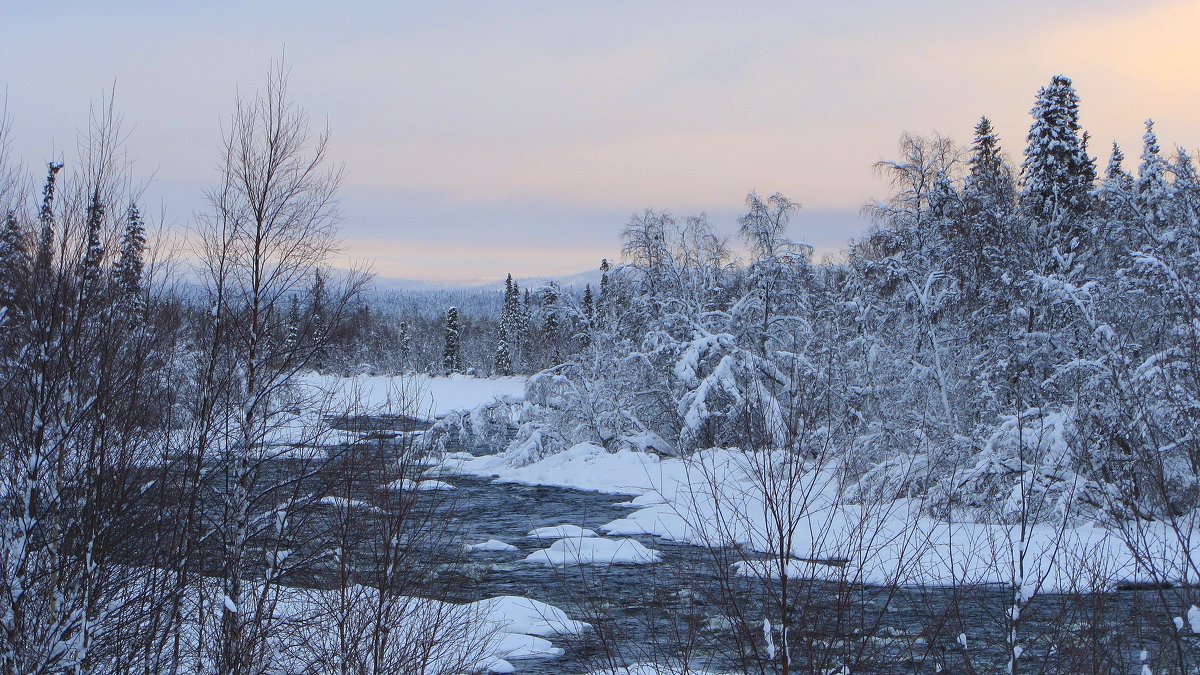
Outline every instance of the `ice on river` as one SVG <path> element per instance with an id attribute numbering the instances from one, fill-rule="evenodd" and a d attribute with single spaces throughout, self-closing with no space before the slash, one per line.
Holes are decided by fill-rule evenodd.
<path id="1" fill-rule="evenodd" d="M 647 564 L 659 562 L 661 558 L 660 552 L 647 548 L 634 539 L 610 539 L 593 537 L 559 539 L 548 548 L 536 551 L 525 558 L 526 562 L 560 566 L 590 564 Z"/>

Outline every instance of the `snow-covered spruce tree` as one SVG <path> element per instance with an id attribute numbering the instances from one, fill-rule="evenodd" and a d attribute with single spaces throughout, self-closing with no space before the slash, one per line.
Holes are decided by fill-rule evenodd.
<path id="1" fill-rule="evenodd" d="M 0 307 L 6 307 L 6 313 L 10 318 L 16 310 L 17 292 L 30 270 L 30 265 L 25 233 L 15 210 L 9 209 L 0 228 Z"/>
<path id="2" fill-rule="evenodd" d="M 537 337 L 537 342 L 540 346 L 542 351 L 542 362 L 545 367 L 551 367 L 561 362 L 563 357 L 563 341 L 562 337 L 564 318 L 561 302 L 561 291 L 554 282 L 550 282 L 540 291 L 540 330 Z"/>
<path id="3" fill-rule="evenodd" d="M 35 272 L 44 273 L 48 270 L 54 254 L 55 234 L 55 227 L 53 207 L 57 185 L 57 175 L 63 166 L 62 162 L 52 162 L 48 163 L 47 177 L 43 185 L 41 206 L 38 212 L 39 230 L 34 263 Z"/>
<path id="4" fill-rule="evenodd" d="M 145 269 L 145 262 L 144 258 L 146 246 L 145 229 L 143 218 L 136 204 L 131 204 L 127 210 L 124 229 L 120 242 L 119 256 L 113 265 L 112 274 L 114 281 L 121 290 L 121 306 L 128 315 L 127 319 L 132 322 L 140 321 L 144 311 L 144 298 L 143 277 Z"/>
<path id="5" fill-rule="evenodd" d="M 1011 273 L 1011 258 L 1016 245 L 1015 220 L 1016 192 L 1012 168 L 1004 157 L 998 138 L 988 118 L 982 117 L 976 127 L 967 172 L 962 185 L 962 211 L 949 221 L 951 226 L 946 235 L 952 260 L 948 271 L 956 277 L 967 312 L 974 312 L 993 304 L 998 299 L 995 287 L 1004 283 L 1005 273 Z"/>
<path id="6" fill-rule="evenodd" d="M 495 370 L 498 375 L 509 376 L 513 374 L 514 364 L 514 350 L 513 345 L 519 329 L 517 325 L 517 314 L 519 310 L 519 295 L 510 273 L 506 278 L 503 303 L 498 323 L 495 353 Z"/>
<path id="7" fill-rule="evenodd" d="M 1153 120 L 1146 120 L 1143 139 L 1143 148 L 1137 176 L 1133 186 L 1137 202 L 1137 209 L 1142 217 L 1149 232 L 1156 234 L 1165 228 L 1168 215 L 1165 211 L 1172 195 L 1167 179 L 1167 174 L 1170 169 L 1161 152 L 1153 125 Z"/>
<path id="8" fill-rule="evenodd" d="M 1022 208 L 1046 228 L 1050 245 L 1069 246 L 1077 224 L 1068 217 L 1084 215 L 1090 207 L 1088 195 L 1092 187 L 1088 180 L 1089 175 L 1094 176 L 1094 163 L 1085 151 L 1079 120 L 1079 99 L 1069 77 L 1055 75 L 1047 86 L 1040 89 L 1032 113 L 1034 120 L 1029 131 L 1022 170 L 1023 186 L 1021 194 Z"/>
<path id="9" fill-rule="evenodd" d="M 451 307 L 446 312 L 444 324 L 444 343 L 442 357 L 442 367 L 445 372 L 451 374 L 461 372 L 461 352 L 459 315 L 457 307 Z"/>

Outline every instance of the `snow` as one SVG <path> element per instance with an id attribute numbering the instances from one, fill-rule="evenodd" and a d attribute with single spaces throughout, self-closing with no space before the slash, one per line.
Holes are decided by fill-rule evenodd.
<path id="1" fill-rule="evenodd" d="M 634 539 L 611 539 L 591 537 L 559 539 L 548 548 L 536 551 L 525 558 L 526 562 L 560 566 L 590 564 L 647 564 L 659 562 L 661 558 L 660 552 L 647 548 Z"/>
<path id="2" fill-rule="evenodd" d="M 360 500 L 348 499 L 343 497 L 329 496 L 325 496 L 319 499 L 319 504 L 349 509 L 352 508 L 365 510 L 376 513 L 382 513 L 383 511 L 367 502 Z"/>
<path id="3" fill-rule="evenodd" d="M 495 478 L 502 482 L 563 487 L 589 491 L 604 492 L 640 496 L 653 489 L 655 482 L 652 477 L 661 467 L 661 458 L 656 454 L 626 450 L 610 453 L 600 446 L 588 443 L 579 443 L 562 452 L 548 456 L 534 463 L 518 467 L 511 466 L 505 454 L 464 457 L 459 455 L 443 463 L 439 470 L 444 472 Z"/>
<path id="4" fill-rule="evenodd" d="M 551 638 L 580 634 L 589 629 L 589 624 L 571 619 L 561 608 L 533 599 L 520 596 L 498 596 L 466 604 L 451 604 L 435 600 L 403 597 L 395 598 L 404 620 L 394 630 L 393 637 L 402 643 L 409 631 L 419 631 L 421 641 L 431 638 L 427 631 L 445 632 L 437 636 L 440 646 L 423 673 L 447 673 L 443 660 L 474 663 L 469 672 L 511 673 L 518 671 L 509 660 L 557 658 L 565 652 L 551 642 Z M 329 607 L 337 605 L 337 591 L 282 587 L 279 591 L 278 618 L 297 620 L 297 639 L 276 644 L 283 672 L 290 672 L 288 665 L 305 663 L 307 645 L 317 644 L 337 633 L 333 624 L 337 619 L 328 612 Z M 345 592 L 368 607 L 375 605 L 377 589 L 354 585 Z M 236 603 L 221 594 L 228 611 L 236 611 Z M 210 579 L 211 584 L 221 583 L 216 579 Z"/>
<path id="5" fill-rule="evenodd" d="M 558 635 L 577 635 L 590 628 L 589 624 L 573 620 L 561 609 L 546 603 L 522 596 L 498 596 L 475 603 L 491 623 L 504 632 L 546 637 Z"/>
<path id="6" fill-rule="evenodd" d="M 1024 597 L 1039 592 L 1080 590 L 1081 580 L 1099 578 L 1132 582 L 1173 579 L 1190 564 L 1200 564 L 1200 551 L 1184 551 L 1162 524 L 1148 524 L 1141 535 L 1161 566 L 1152 574 L 1136 562 L 1119 534 L 1091 523 L 1063 529 L 1050 523 L 1031 526 L 1023 539 L 1017 526 L 936 520 L 927 516 L 921 501 L 912 498 L 873 504 L 849 504 L 842 498 L 836 465 L 805 469 L 792 499 L 800 515 L 792 534 L 791 562 L 764 567 L 750 559 L 738 568 L 745 574 L 787 575 L 802 578 L 842 578 L 861 583 L 892 585 L 1009 584 L 1013 578 L 1013 561 L 1023 557 L 1028 568 L 1020 590 Z M 637 495 L 628 506 L 636 510 L 599 528 L 606 536 L 654 536 L 689 544 L 737 544 L 749 552 L 768 552 L 777 534 L 770 531 L 761 488 L 753 475 L 766 462 L 784 462 L 782 453 L 744 453 L 736 449 L 702 450 L 686 460 L 627 450 L 612 452 L 585 442 L 526 466 L 511 466 L 504 454 L 444 461 L 441 472 L 491 477 L 499 481 Z M 577 552 L 566 544 L 536 552 L 536 561 L 571 564 L 614 553 L 590 542 Z M 1200 626 L 1199 610 L 1188 619 Z"/>
<path id="7" fill-rule="evenodd" d="M 524 394 L 526 377 L 508 377 L 480 378 L 457 374 L 446 377 L 435 377 L 419 374 L 399 376 L 374 376 L 360 375 L 346 378 L 309 373 L 299 378 L 302 383 L 315 385 L 323 391 L 331 391 L 339 402 L 352 404 L 351 408 L 366 409 L 386 408 L 418 417 L 432 418 L 442 416 L 452 411 L 468 409 L 490 402 L 498 398 L 521 398 Z"/>
<path id="8" fill-rule="evenodd" d="M 502 541 L 495 539 L 490 539 L 481 543 L 464 545 L 464 551 L 469 553 L 476 552 L 507 552 L 518 551 L 517 547 Z"/>
<path id="9" fill-rule="evenodd" d="M 415 481 L 408 479 L 399 479 L 386 484 L 386 489 L 394 491 L 445 491 L 457 489 L 452 484 L 438 480 L 429 480 Z"/>
<path id="10" fill-rule="evenodd" d="M 586 529 L 579 526 L 567 524 L 559 524 L 561 525 L 550 526 L 537 528 L 529 532 L 527 536 L 538 539 L 554 539 L 569 538 L 596 537 L 597 533 L 589 529 Z"/>

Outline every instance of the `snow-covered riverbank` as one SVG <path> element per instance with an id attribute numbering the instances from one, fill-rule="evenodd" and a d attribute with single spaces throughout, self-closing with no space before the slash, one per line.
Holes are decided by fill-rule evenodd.
<path id="1" fill-rule="evenodd" d="M 512 466 L 503 454 L 472 457 L 459 452 L 434 469 L 440 475 L 460 474 L 491 477 L 498 481 L 636 495 L 625 504 L 636 510 L 601 527 L 602 533 L 611 536 L 651 535 L 689 544 L 738 544 L 749 554 L 773 552 L 778 541 L 790 541 L 791 560 L 780 570 L 750 559 L 739 568 L 744 574 L 844 579 L 868 584 L 909 586 L 1018 583 L 1025 593 L 1106 590 L 1116 583 L 1167 580 L 1190 582 L 1189 566 L 1200 564 L 1200 552 L 1176 538 L 1167 526 L 1152 524 L 1142 527 L 1142 534 L 1157 553 L 1153 570 L 1133 558 L 1120 535 L 1093 524 L 1070 526 L 1043 524 L 1020 526 L 941 521 L 924 516 L 920 500 L 904 499 L 874 504 L 848 503 L 842 497 L 836 472 L 825 466 L 798 477 L 790 490 L 764 495 L 760 475 L 782 460 L 730 450 L 707 450 L 686 460 L 633 451 L 609 452 L 595 445 L 581 444 L 525 466 Z M 793 527 L 783 534 L 768 524 L 779 499 L 790 499 Z"/>

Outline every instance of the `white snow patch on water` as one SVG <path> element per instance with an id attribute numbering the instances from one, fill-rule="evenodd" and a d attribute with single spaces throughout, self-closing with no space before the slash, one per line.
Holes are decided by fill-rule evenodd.
<path id="1" fill-rule="evenodd" d="M 525 558 L 526 562 L 560 566 L 590 564 L 647 564 L 659 562 L 662 558 L 659 552 L 648 548 L 633 539 L 609 539 L 592 537 L 559 539 L 548 548 L 536 551 Z"/>
<path id="2" fill-rule="evenodd" d="M 452 484 L 438 480 L 429 480 L 415 481 L 408 479 L 399 479 L 385 485 L 386 489 L 393 491 L 442 491 L 453 490 L 456 488 Z"/>
<path id="3" fill-rule="evenodd" d="M 545 540 L 552 539 L 590 537 L 596 537 L 597 533 L 591 530 L 576 525 L 566 524 L 537 528 L 528 532 L 528 537 Z"/>
<path id="4" fill-rule="evenodd" d="M 502 541 L 495 539 L 490 539 L 481 543 L 464 545 L 464 551 L 469 553 L 474 552 L 505 552 L 518 551 L 517 547 Z"/>
<path id="5" fill-rule="evenodd" d="M 323 505 L 333 506 L 337 508 L 355 509 L 359 509 L 377 513 L 383 513 L 383 510 L 364 501 L 334 496 L 325 496 L 319 499 L 319 503 Z"/>

